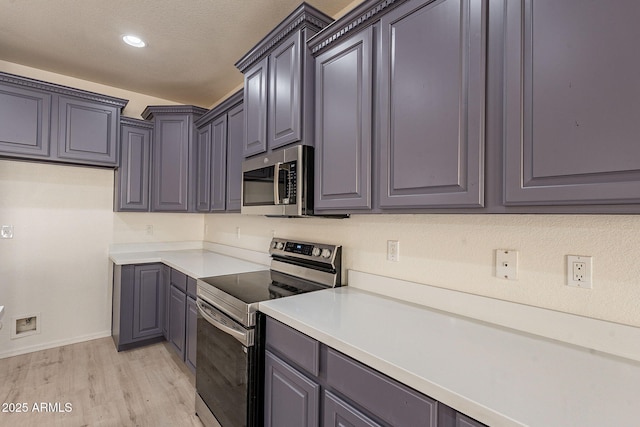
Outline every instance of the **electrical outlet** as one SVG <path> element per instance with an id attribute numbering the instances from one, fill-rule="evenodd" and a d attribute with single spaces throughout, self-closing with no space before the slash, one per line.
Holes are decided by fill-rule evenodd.
<path id="1" fill-rule="evenodd" d="M 146 225 L 145 230 L 147 235 L 153 235 L 154 231 L 153 230 L 153 225 Z"/>
<path id="2" fill-rule="evenodd" d="M 395 262 L 399 261 L 399 241 L 395 240 L 388 240 L 387 243 L 387 260 L 390 261 Z"/>
<path id="3" fill-rule="evenodd" d="M 495 256 L 495 272 L 496 277 L 511 280 L 518 280 L 518 275 L 517 271 L 518 263 L 518 251 L 514 250 L 509 250 L 497 249 Z"/>
<path id="4" fill-rule="evenodd" d="M 592 257 L 588 256 L 581 256 L 567 255 L 567 285 L 575 287 L 592 289 Z"/>
<path id="5" fill-rule="evenodd" d="M 12 239 L 13 237 L 13 226 L 11 225 L 3 225 L 0 229 L 0 238 L 5 239 Z"/>

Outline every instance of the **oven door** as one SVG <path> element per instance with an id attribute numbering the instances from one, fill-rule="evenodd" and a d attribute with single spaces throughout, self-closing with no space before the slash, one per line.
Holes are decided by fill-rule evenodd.
<path id="1" fill-rule="evenodd" d="M 252 329 L 246 329 L 205 301 L 198 298 L 196 384 L 197 395 L 207 406 L 197 411 L 203 423 L 209 427 L 206 421 L 209 416 L 200 413 L 204 409 L 208 409 L 222 427 L 253 426 L 255 398 L 255 370 L 256 360 Z"/>

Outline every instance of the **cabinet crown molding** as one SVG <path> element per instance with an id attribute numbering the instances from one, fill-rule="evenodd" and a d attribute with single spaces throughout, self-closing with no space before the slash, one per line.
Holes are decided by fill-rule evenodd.
<path id="1" fill-rule="evenodd" d="M 302 3 L 299 7 L 286 18 L 273 30 L 234 65 L 243 73 L 247 69 L 270 53 L 272 49 L 276 47 L 280 41 L 296 30 L 306 28 L 311 28 L 315 33 L 321 30 L 333 22 L 332 18 L 307 3 Z"/>
<path id="2" fill-rule="evenodd" d="M 230 96 L 221 102 L 203 115 L 194 122 L 194 125 L 198 128 L 210 121 L 225 113 L 226 111 L 240 103 L 243 102 L 243 89 L 240 89 L 235 93 Z"/>
<path id="3" fill-rule="evenodd" d="M 73 88 L 62 85 L 47 82 L 35 79 L 19 76 L 4 72 L 0 72 L 0 82 L 49 92 L 73 97 L 106 104 L 117 107 L 121 109 L 125 107 L 129 101 L 125 99 L 110 96 L 88 91 Z"/>
<path id="4" fill-rule="evenodd" d="M 208 110 L 204 108 L 191 105 L 160 105 L 156 106 L 147 106 L 141 115 L 145 120 L 149 120 L 153 119 L 154 115 L 163 114 L 193 114 L 199 116 L 207 112 Z"/>
<path id="5" fill-rule="evenodd" d="M 307 44 L 312 53 L 315 57 L 332 44 L 343 38 L 344 36 L 352 34 L 373 25 L 382 16 L 400 4 L 408 0 L 376 0 L 374 1 L 366 1 L 309 39 Z"/>

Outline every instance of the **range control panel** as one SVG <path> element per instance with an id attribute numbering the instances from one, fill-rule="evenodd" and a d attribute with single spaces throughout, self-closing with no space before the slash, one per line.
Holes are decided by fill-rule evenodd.
<path id="1" fill-rule="evenodd" d="M 310 259 L 317 261 L 324 262 L 328 264 L 332 264 L 340 248 L 340 246 L 317 243 L 294 241 L 278 238 L 273 238 L 271 244 L 269 252 L 272 255 L 293 257 L 303 259 Z"/>

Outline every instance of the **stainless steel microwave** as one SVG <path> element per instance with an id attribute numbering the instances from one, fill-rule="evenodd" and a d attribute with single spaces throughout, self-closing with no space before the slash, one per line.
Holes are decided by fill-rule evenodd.
<path id="1" fill-rule="evenodd" d="M 244 161 L 242 165 L 242 197 L 241 214 L 296 217 L 313 215 L 313 147 L 300 145 L 277 150 L 265 155 L 253 157 Z"/>

